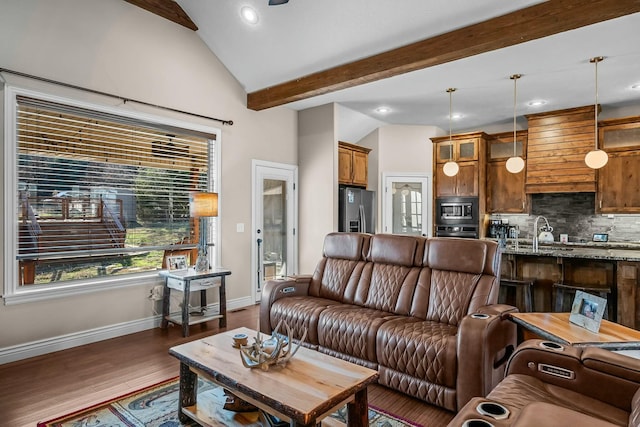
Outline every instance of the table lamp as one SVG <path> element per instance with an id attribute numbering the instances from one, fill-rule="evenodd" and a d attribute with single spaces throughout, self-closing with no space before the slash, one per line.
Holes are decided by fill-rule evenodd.
<path id="1" fill-rule="evenodd" d="M 207 217 L 216 217 L 218 214 L 218 194 L 209 192 L 191 192 L 189 197 L 190 207 L 190 216 L 194 218 L 198 218 L 200 222 L 199 230 L 198 254 L 194 269 L 198 272 L 203 272 L 209 270 L 209 263 L 207 254 L 209 245 L 207 241 L 208 232 L 206 220 Z"/>

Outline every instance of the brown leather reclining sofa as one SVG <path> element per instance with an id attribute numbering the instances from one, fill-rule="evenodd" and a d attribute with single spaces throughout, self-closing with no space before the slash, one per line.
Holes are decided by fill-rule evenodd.
<path id="1" fill-rule="evenodd" d="M 505 317 L 514 307 L 496 304 L 499 284 L 500 253 L 495 242 L 468 239 L 434 238 L 378 234 L 330 233 L 325 239 L 323 255 L 313 275 L 268 282 L 263 289 L 260 311 L 260 330 L 270 334 L 281 320 L 285 320 L 298 340 L 307 328 L 306 345 L 317 350 L 379 371 L 379 383 L 449 410 L 458 410 L 473 396 L 484 396 L 503 378 L 506 361 L 516 345 L 516 327 Z"/>
<path id="2" fill-rule="evenodd" d="M 489 427 L 516 426 L 520 427 L 543 426 L 547 427 L 574 426 L 587 427 L 640 426 L 640 360 L 595 347 L 579 348 L 550 343 L 540 340 L 528 340 L 519 346 L 508 363 L 505 379 L 484 398 L 473 398 L 450 423 L 448 427 Z M 508 411 L 501 410 L 500 405 Z"/>

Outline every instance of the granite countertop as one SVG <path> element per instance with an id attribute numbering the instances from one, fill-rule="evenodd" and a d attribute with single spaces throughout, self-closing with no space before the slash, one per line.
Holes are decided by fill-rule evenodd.
<path id="1" fill-rule="evenodd" d="M 598 259 L 617 261 L 640 261 L 640 244 L 625 242 L 589 243 L 563 243 L 539 244 L 539 252 L 533 252 L 532 241 L 521 239 L 518 242 L 518 248 L 516 249 L 513 239 L 508 239 L 506 248 L 503 249 L 503 254 L 535 256 L 543 256 L 569 258 Z"/>

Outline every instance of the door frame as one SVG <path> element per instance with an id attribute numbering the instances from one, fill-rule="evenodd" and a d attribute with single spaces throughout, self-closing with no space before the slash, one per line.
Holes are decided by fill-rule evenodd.
<path id="1" fill-rule="evenodd" d="M 427 219 L 423 223 L 423 234 L 431 238 L 432 235 L 432 206 L 430 180 L 429 175 L 422 173 L 390 172 L 382 172 L 382 178 L 383 196 L 381 201 L 382 219 L 381 227 L 382 226 L 383 233 L 392 233 L 393 225 L 391 222 L 393 205 L 392 201 L 391 182 L 419 182 L 423 184 L 423 204 L 422 209 L 423 219 Z"/>
<path id="2" fill-rule="evenodd" d="M 258 236 L 257 231 L 257 217 L 258 217 L 256 200 L 258 183 L 258 168 L 262 167 L 271 169 L 275 172 L 280 171 L 284 171 L 293 175 L 293 181 L 290 189 L 288 185 L 288 197 L 287 205 L 292 204 L 286 208 L 292 207 L 292 218 L 288 226 L 291 236 L 287 238 L 287 242 L 292 246 L 287 248 L 287 253 L 291 255 L 291 262 L 287 262 L 287 275 L 297 274 L 298 270 L 298 166 L 289 164 L 260 160 L 256 159 L 252 159 L 251 164 L 251 255 L 251 297 L 258 303 L 261 297 L 261 289 L 258 288 L 258 247 L 257 242 Z"/>

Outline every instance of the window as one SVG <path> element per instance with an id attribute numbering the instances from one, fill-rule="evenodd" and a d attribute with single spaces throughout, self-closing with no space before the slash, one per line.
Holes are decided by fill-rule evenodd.
<path id="1" fill-rule="evenodd" d="M 5 205 L 10 208 L 5 211 L 5 298 L 41 290 L 50 293 L 71 287 L 108 286 L 161 269 L 165 249 L 186 249 L 196 247 L 198 227 L 189 216 L 189 191 L 215 191 L 217 129 L 201 127 L 182 122 L 55 98 L 8 87 L 6 95 L 9 99 L 4 124 L 12 130 L 5 133 Z M 215 233 L 216 223 L 215 219 L 208 221 L 210 234 Z"/>

